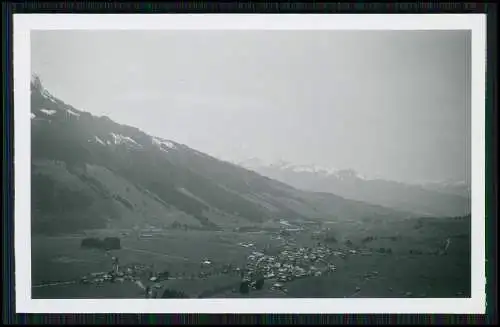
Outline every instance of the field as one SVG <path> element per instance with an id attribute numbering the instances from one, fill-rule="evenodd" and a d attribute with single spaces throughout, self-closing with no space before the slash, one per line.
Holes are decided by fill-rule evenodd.
<path id="1" fill-rule="evenodd" d="M 464 266 L 456 265 L 457 258 L 444 256 L 398 255 L 393 256 L 377 254 L 370 256 L 353 256 L 338 266 L 338 270 L 334 275 L 317 277 L 295 281 L 289 284 L 288 289 L 289 297 L 366 297 L 370 298 L 383 297 L 470 297 L 470 279 L 469 274 L 461 272 L 471 268 Z M 365 276 L 370 272 L 377 272 L 376 276 Z"/>
<path id="2" fill-rule="evenodd" d="M 266 248 L 268 252 L 281 250 L 284 246 L 283 239 L 277 239 L 268 233 L 251 233 L 167 230 L 162 235 L 149 239 L 141 239 L 134 236 L 121 236 L 122 249 L 112 251 L 108 254 L 99 250 L 81 249 L 80 244 L 83 236 L 50 237 L 37 235 L 32 238 L 32 286 L 32 298 L 139 298 L 144 296 L 144 291 L 132 282 L 95 284 L 75 284 L 47 286 L 47 282 L 60 282 L 78 280 L 81 276 L 94 272 L 106 272 L 112 269 L 111 256 L 118 257 L 121 265 L 132 263 L 153 265 L 155 271 L 169 271 L 172 278 L 162 283 L 164 287 L 185 292 L 190 297 L 404 297 L 470 297 L 470 245 L 467 221 L 449 219 L 403 222 L 399 225 L 369 224 L 347 224 L 330 226 L 337 240 L 328 246 L 350 254 L 344 258 L 334 257 L 330 260 L 336 267 L 336 272 L 326 275 L 303 278 L 286 282 L 286 293 L 268 290 L 275 281 L 267 279 L 263 290 L 251 291 L 247 296 L 235 292 L 239 286 L 240 276 L 236 273 L 223 274 L 220 270 L 226 264 L 242 267 L 250 253 Z M 313 247 L 319 241 L 312 238 L 312 231 L 304 231 L 285 238 L 297 247 Z M 199 272 L 211 272 L 210 277 L 198 278 Z M 447 239 L 450 243 L 445 252 L 439 252 Z M 211 265 L 207 268 L 200 263 L 205 260 L 211 260 Z M 102 231 L 102 235 L 117 235 L 110 231 Z M 383 252 L 379 249 L 391 249 L 390 253 Z M 250 242 L 254 247 L 243 247 Z"/>
<path id="3" fill-rule="evenodd" d="M 168 270 L 173 278 L 187 278 L 184 280 L 170 280 L 166 282 L 168 288 L 180 289 L 192 296 L 196 296 L 200 293 L 225 284 L 235 285 L 240 280 L 234 276 L 212 276 L 205 280 L 187 280 L 191 275 L 208 270 L 201 267 L 201 262 L 206 259 L 210 259 L 214 268 L 227 263 L 238 265 L 244 264 L 246 256 L 252 252 L 252 248 L 245 248 L 237 243 L 253 242 L 257 246 L 265 246 L 274 242 L 267 235 L 255 233 L 210 232 L 196 231 L 169 231 L 160 237 L 151 239 L 139 239 L 133 236 L 121 237 L 122 249 L 110 251 L 108 256 L 102 251 L 97 250 L 81 249 L 80 244 L 83 237 L 79 236 L 66 236 L 56 237 L 36 236 L 32 238 L 32 286 L 41 285 L 53 281 L 67 281 L 78 279 L 85 274 L 110 271 L 112 267 L 110 255 L 119 257 L 121 265 L 139 263 L 149 265 L 153 265 L 155 270 L 162 271 Z M 33 298 L 84 297 L 90 292 L 95 298 L 108 297 L 142 297 L 143 293 L 137 286 L 131 284 L 109 287 L 104 285 L 99 287 L 92 285 L 64 285 L 40 287 L 33 287 Z M 130 288 L 136 290 L 124 292 L 123 288 Z"/>

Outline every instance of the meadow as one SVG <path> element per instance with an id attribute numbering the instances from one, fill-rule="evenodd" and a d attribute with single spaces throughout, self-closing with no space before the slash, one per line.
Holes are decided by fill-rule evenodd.
<path id="1" fill-rule="evenodd" d="M 299 279 L 286 283 L 287 294 L 269 290 L 273 280 L 266 281 L 264 289 L 244 295 L 234 292 L 240 280 L 238 274 L 221 274 L 220 269 L 226 264 L 243 267 L 248 255 L 255 251 L 261 251 L 265 248 L 276 252 L 283 249 L 283 240 L 279 240 L 267 233 L 242 233 L 227 231 L 190 231 L 168 230 L 161 235 L 148 239 L 137 238 L 133 233 L 127 236 L 121 236 L 122 249 L 110 251 L 108 255 L 99 250 L 81 249 L 80 244 L 83 236 L 61 236 L 57 237 L 37 236 L 32 237 L 32 284 L 37 285 L 52 281 L 70 281 L 93 272 L 111 271 L 112 266 L 110 256 L 117 256 L 122 264 L 138 263 L 152 265 L 155 271 L 169 271 L 173 279 L 163 282 L 166 288 L 183 291 L 191 297 L 317 297 L 469 297 L 471 268 L 470 257 L 469 222 L 465 220 L 436 220 L 408 221 L 390 225 L 382 224 L 332 224 L 328 232 L 335 235 L 335 241 L 327 245 L 349 254 L 346 258 L 332 257 L 331 262 L 338 268 L 332 274 Z M 132 298 L 145 296 L 143 291 L 132 282 L 121 284 L 105 283 L 101 286 L 75 284 L 33 288 L 33 298 Z M 314 239 L 311 232 L 304 231 L 286 238 L 298 247 L 306 246 L 313 247 L 319 242 Z M 99 236 L 116 236 L 116 231 L 99 231 Z M 197 278 L 200 271 L 213 272 L 209 278 Z M 441 252 L 447 239 L 450 243 L 445 252 Z M 207 267 L 202 265 L 203 260 L 210 260 L 211 264 Z M 251 243 L 254 247 L 243 247 Z"/>
<path id="2" fill-rule="evenodd" d="M 81 249 L 80 244 L 83 236 L 62 236 L 56 237 L 38 236 L 32 237 L 32 285 L 38 285 L 53 281 L 68 281 L 78 279 L 85 275 L 95 272 L 103 272 L 110 271 L 112 267 L 110 256 L 118 257 L 121 265 L 137 263 L 152 265 L 155 271 L 169 271 L 172 277 L 186 278 L 186 280 L 169 280 L 167 287 L 179 288 L 189 294 L 195 296 L 199 293 L 225 283 L 235 284 L 240 278 L 228 275 L 211 277 L 205 280 L 189 280 L 190 276 L 197 276 L 200 271 L 211 271 L 201 265 L 203 260 L 210 259 L 212 269 L 231 263 L 235 265 L 244 265 L 247 256 L 254 250 L 238 244 L 252 243 L 257 247 L 263 247 L 272 243 L 268 235 L 255 233 L 216 232 L 198 231 L 167 231 L 163 235 L 150 239 L 141 239 L 132 235 L 121 237 L 122 249 L 109 251 L 107 256 L 104 251 L 91 249 Z M 65 285 L 41 287 L 33 287 L 33 298 L 58 297 L 84 297 L 94 293 L 96 297 L 128 297 L 138 292 L 122 291 L 127 285 L 118 284 L 111 287 L 90 285 Z M 100 231 L 99 236 L 116 235 L 113 231 Z M 138 288 L 134 284 L 129 288 Z M 139 298 L 144 295 L 139 292 Z"/>

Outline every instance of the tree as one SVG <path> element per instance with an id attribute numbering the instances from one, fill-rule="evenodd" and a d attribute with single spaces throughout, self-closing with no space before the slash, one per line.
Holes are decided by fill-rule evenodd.
<path id="1" fill-rule="evenodd" d="M 248 281 L 244 281 L 240 283 L 240 287 L 239 290 L 241 294 L 248 294 L 249 292 L 249 285 Z"/>
<path id="2" fill-rule="evenodd" d="M 189 298 L 189 296 L 183 292 L 181 291 L 167 289 L 163 292 L 162 297 L 163 298 Z"/>
<path id="3" fill-rule="evenodd" d="M 257 290 L 261 290 L 263 288 L 264 284 L 264 278 L 259 278 L 256 282 L 255 286 Z"/>

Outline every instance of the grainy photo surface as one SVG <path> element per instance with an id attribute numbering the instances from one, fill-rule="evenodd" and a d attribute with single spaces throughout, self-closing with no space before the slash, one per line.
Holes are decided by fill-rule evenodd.
<path id="1" fill-rule="evenodd" d="M 440 22 L 432 15 L 427 26 L 415 16 L 386 18 L 392 28 L 383 29 L 382 16 L 301 18 L 283 15 L 243 17 L 155 16 L 139 17 L 84 15 L 50 17 L 23 15 L 14 21 L 15 179 L 16 311 L 23 312 L 85 312 L 160 313 L 164 312 L 319 313 L 484 313 L 484 68 L 484 36 L 479 18 L 451 16 Z"/>

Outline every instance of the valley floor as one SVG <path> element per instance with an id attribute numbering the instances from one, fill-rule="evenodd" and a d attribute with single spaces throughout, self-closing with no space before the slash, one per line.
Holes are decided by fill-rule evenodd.
<path id="1" fill-rule="evenodd" d="M 201 297 L 229 298 L 238 297 L 397 297 L 470 297 L 470 243 L 452 231 L 438 231 L 431 235 L 425 233 L 427 240 L 413 229 L 405 236 L 388 240 L 383 231 L 372 231 L 376 238 L 368 242 L 360 242 L 363 233 L 353 229 L 340 241 L 326 244 L 312 238 L 312 231 L 303 231 L 297 234 L 281 237 L 271 233 L 252 233 L 168 230 L 153 238 L 141 239 L 132 234 L 121 237 L 122 249 L 106 252 L 98 250 L 81 249 L 80 244 L 84 236 L 32 236 L 32 298 L 144 298 L 146 286 L 155 286 L 161 290 L 170 289 L 183 292 L 192 298 Z M 118 257 L 120 266 L 139 264 L 148 266 L 151 271 L 157 272 L 168 271 L 170 275 L 166 281 L 151 281 L 150 275 L 145 277 L 117 278 L 110 282 L 104 278 L 94 281 L 88 279 L 82 284 L 82 277 L 92 273 L 109 272 L 113 269 L 111 257 Z M 244 270 L 251 271 L 252 263 L 259 256 L 268 259 L 267 277 L 261 290 L 251 289 L 247 295 L 238 292 Z M 438 252 L 440 245 L 445 238 L 453 240 L 446 252 Z M 303 257 L 322 257 L 321 262 L 305 265 Z M 348 246 L 344 244 L 346 236 L 354 242 Z M 289 264 L 292 260 L 296 268 Z"/>

